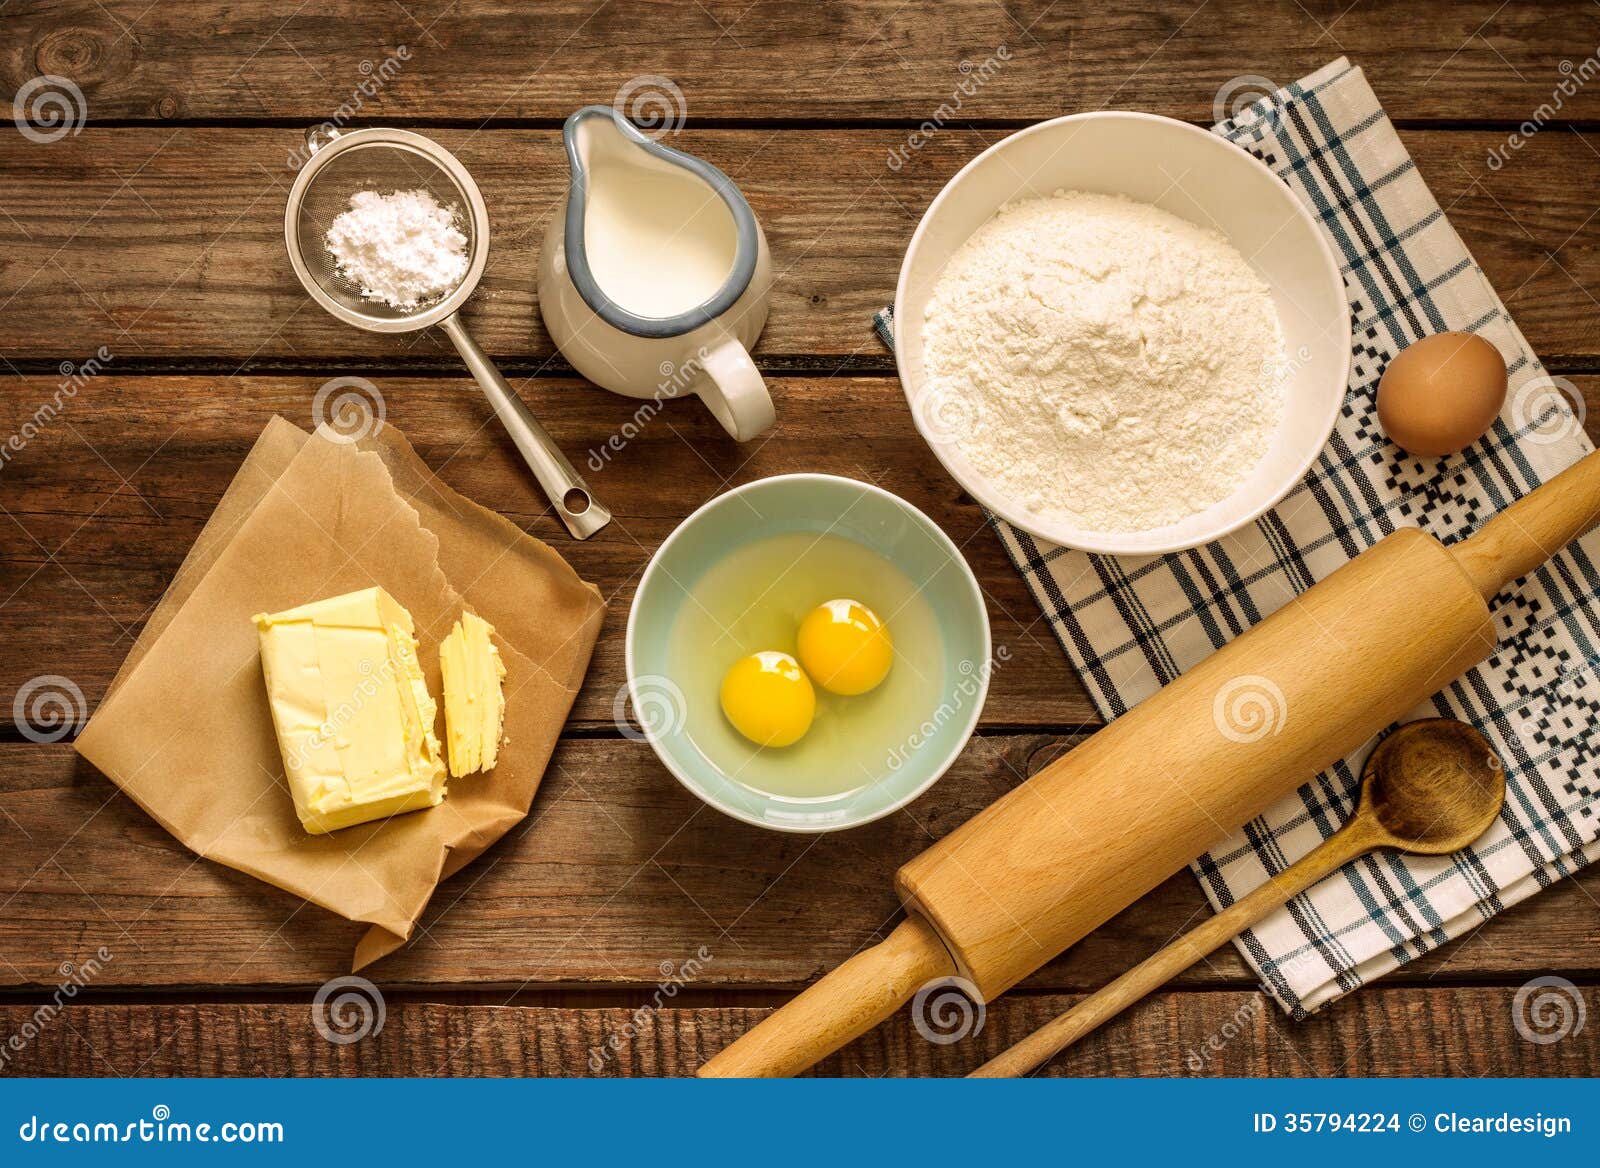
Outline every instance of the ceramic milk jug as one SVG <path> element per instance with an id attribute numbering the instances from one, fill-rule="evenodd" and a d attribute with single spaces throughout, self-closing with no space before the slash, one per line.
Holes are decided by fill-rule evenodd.
<path id="1" fill-rule="evenodd" d="M 549 223 L 540 260 L 538 291 L 540 312 L 561 354 L 586 378 L 605 388 L 630 397 L 660 401 L 686 393 L 698 395 L 735 440 L 747 441 L 771 427 L 775 417 L 771 398 L 748 353 L 767 318 L 772 273 L 767 243 L 747 201 L 726 174 L 706 162 L 650 139 L 609 106 L 589 106 L 568 118 L 562 131 L 571 172 L 568 194 Z"/>

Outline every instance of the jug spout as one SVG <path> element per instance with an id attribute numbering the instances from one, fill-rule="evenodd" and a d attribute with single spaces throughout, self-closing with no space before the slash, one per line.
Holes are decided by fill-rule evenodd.
<path id="1" fill-rule="evenodd" d="M 570 116 L 565 123 L 563 133 L 570 171 L 573 177 L 592 170 L 596 162 L 605 159 L 625 160 L 630 155 L 643 149 L 623 131 L 622 126 L 627 124 L 613 108 L 595 105 L 582 108 Z"/>
<path id="2" fill-rule="evenodd" d="M 609 106 L 588 106 L 568 117 L 562 133 L 571 173 L 562 240 L 567 268 L 581 298 L 607 323 L 637 337 L 659 338 L 682 336 L 722 316 L 742 297 L 755 275 L 760 247 L 759 230 L 748 202 L 729 177 L 709 162 L 651 139 Z"/>

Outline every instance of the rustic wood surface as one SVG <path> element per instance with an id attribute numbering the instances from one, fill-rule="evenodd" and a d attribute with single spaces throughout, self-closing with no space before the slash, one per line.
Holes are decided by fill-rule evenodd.
<path id="1" fill-rule="evenodd" d="M 370 116 L 477 124 L 487 119 L 562 119 L 581 101 L 608 102 L 629 79 L 647 71 L 667 75 L 685 92 L 691 117 L 745 120 L 922 119 L 952 94 L 963 61 L 980 62 L 1004 44 L 1016 66 L 993 79 L 967 117 L 1029 121 L 1098 106 L 1147 109 L 1210 122 L 1214 93 L 1240 74 L 1256 73 L 1283 85 L 1346 53 L 1383 81 L 1385 100 L 1398 118 L 1452 121 L 1516 117 L 1562 59 L 1579 60 L 1600 43 L 1600 13 L 1582 0 L 1505 3 L 1494 0 L 1419 6 L 1414 0 L 1220 0 L 1203 6 L 1166 0 L 1122 7 L 1046 0 L 944 0 L 936 6 L 886 0 L 752 5 L 749 0 L 705 0 L 697 4 L 551 2 L 538 5 L 407 0 L 401 12 L 355 0 L 332 0 L 301 8 L 217 0 L 151 6 L 141 0 L 102 0 L 98 3 L 12 3 L 0 60 L 0 81 L 10 90 L 41 71 L 73 76 L 95 99 L 97 115 L 120 120 L 257 119 L 321 120 L 365 74 L 404 43 L 414 55 L 370 109 Z M 1570 117 L 1600 117 L 1600 92 L 1579 94 Z"/>
<path id="2" fill-rule="evenodd" d="M 353 1044 L 328 1043 L 318 1035 L 307 1002 L 71 1006 L 49 1026 L 51 1041 L 31 1043 L 13 1057 L 14 1073 L 39 1075 L 604 1075 L 691 1075 L 704 1060 L 764 1017 L 768 1008 L 731 1006 L 668 1007 L 640 1015 L 636 1007 L 586 1008 L 396 1001 L 387 1000 L 381 1032 Z M 1600 1029 L 1589 1027 L 1565 1041 L 1543 1045 L 1527 1042 L 1514 1031 L 1512 988 L 1370 987 L 1330 1012 L 1298 1025 L 1287 1022 L 1260 993 L 1244 990 L 1161 993 L 1140 1004 L 1113 1028 L 1100 1030 L 1039 1073 L 1046 1076 L 1373 1076 L 1402 1066 L 1415 1075 L 1563 1076 L 1591 1074 L 1600 1053 Z M 904 1014 L 823 1060 L 816 1075 L 964 1075 L 1077 1000 L 1052 994 L 1008 996 L 990 1007 L 972 1032 L 950 1043 L 927 1042 Z M 0 1006 L 0 1030 L 14 1031 L 33 1017 L 26 1006 Z M 953 1015 L 941 1036 L 959 1034 L 968 1017 Z"/>
<path id="3" fill-rule="evenodd" d="M 372 377 L 388 414 L 446 483 L 558 546 L 611 607 L 587 682 L 529 820 L 442 887 L 410 946 L 367 971 L 387 998 L 384 1030 L 351 1045 L 325 1041 L 311 1024 L 312 993 L 343 970 L 359 928 L 188 852 L 62 743 L 24 742 L 0 700 L 0 1074 L 681 1074 L 896 922 L 891 872 L 1100 722 L 976 505 L 944 475 L 915 432 L 868 316 L 891 297 L 901 255 L 928 201 L 974 152 L 1032 120 L 1105 106 L 1152 110 L 1204 124 L 1235 101 L 1347 54 L 1366 70 L 1425 178 L 1533 345 L 1584 397 L 1600 437 L 1600 266 L 1593 191 L 1600 189 L 1600 83 L 1548 103 L 1562 78 L 1595 69 L 1600 7 L 1575 0 L 1418 4 L 1411 0 L 1159 0 L 1130 8 L 1055 0 L 693 4 L 410 0 L 402 5 L 15 1 L 0 8 L 0 83 L 10 95 L 43 73 L 71 80 L 86 124 L 47 145 L 0 133 L 0 437 L 18 432 L 74 365 L 105 349 L 105 366 L 0 473 L 0 699 L 45 671 L 74 679 L 88 716 L 267 417 L 309 423 L 314 390 L 340 373 Z M 543 225 L 565 184 L 558 125 L 577 105 L 667 93 L 681 145 L 732 173 L 763 220 L 779 277 L 758 355 L 779 406 L 775 432 L 743 449 L 690 404 L 670 408 L 589 478 L 619 519 L 590 543 L 566 541 L 446 343 L 434 336 L 384 337 L 343 327 L 306 299 L 283 259 L 282 209 L 303 129 L 320 121 L 422 126 L 462 157 L 485 191 L 494 229 L 489 269 L 466 319 L 576 462 L 614 435 L 634 408 L 571 377 L 539 323 L 533 277 Z M 953 536 L 982 582 L 997 644 L 1008 646 L 978 736 L 936 790 L 884 822 L 820 840 L 768 834 L 705 810 L 613 722 L 625 619 L 639 571 L 675 523 L 725 487 L 800 468 L 862 477 L 910 499 Z M 1302 1024 L 1263 1000 L 1239 955 L 1228 947 L 1049 1068 L 1051 1074 L 1600 1074 L 1600 1027 L 1545 1046 L 1518 1035 L 1512 998 L 1531 977 L 1559 974 L 1600 1005 L 1600 872 L 1559 884 Z M 1184 930 L 1207 909 L 1195 881 L 1181 872 L 990 1008 L 980 1032 L 951 1046 L 924 1041 L 904 1015 L 824 1063 L 823 1074 L 961 1074 Z M 1500 167 L 1486 160 L 1533 117 L 1542 127 Z M 932 118 L 938 126 L 896 167 L 889 156 Z M 984 83 L 953 107 L 952 94 L 975 73 Z"/>
<path id="4" fill-rule="evenodd" d="M 40 149 L 0 151 L 0 237 L 7 244 L 0 293 L 6 312 L 0 356 L 18 360 L 82 360 L 105 345 L 116 364 L 165 360 L 224 374 L 281 364 L 373 368 L 460 368 L 447 339 L 436 332 L 390 335 L 357 331 L 321 311 L 305 294 L 284 259 L 283 206 L 293 175 L 286 158 L 301 145 L 299 128 L 135 127 L 103 129 L 91 122 L 81 133 Z M 1005 132 L 952 127 L 935 133 L 897 172 L 888 166 L 889 151 L 907 142 L 907 129 L 685 129 L 672 142 L 721 166 L 747 194 L 772 247 L 776 278 L 769 321 L 755 354 L 768 367 L 829 373 L 846 370 L 892 371 L 892 360 L 869 329 L 870 314 L 892 299 L 901 258 L 923 210 L 959 167 Z M 1600 330 L 1589 293 L 1600 274 L 1588 192 L 1600 187 L 1600 134 L 1570 130 L 1539 133 L 1498 171 L 1485 165 L 1490 150 L 1505 143 L 1505 130 L 1428 131 L 1401 134 L 1427 181 L 1537 350 L 1548 362 L 1600 361 Z M 566 185 L 566 162 L 555 130 L 496 129 L 442 129 L 434 136 L 470 168 L 491 210 L 491 244 L 485 277 L 463 314 L 481 345 L 516 373 L 560 370 L 536 308 L 536 268 L 543 227 Z"/>
<path id="5" fill-rule="evenodd" d="M 626 681 L 622 659 L 625 619 L 639 574 L 663 538 L 689 513 L 723 489 L 798 467 L 864 479 L 896 493 L 929 514 L 958 544 L 984 589 L 995 643 L 1012 655 L 994 674 L 982 724 L 991 728 L 1091 728 L 1101 721 L 979 508 L 938 466 L 915 429 L 896 378 L 779 376 L 770 381 L 779 410 L 777 427 L 750 448 L 740 448 L 696 402 L 673 403 L 596 472 L 586 462 L 632 415 L 634 404 L 571 378 L 518 378 L 520 393 L 579 459 L 592 486 L 617 514 L 614 524 L 586 542 L 569 542 L 474 383 L 462 375 L 427 378 L 375 377 L 390 422 L 407 435 L 448 486 L 491 505 L 534 534 L 554 543 L 584 577 L 595 582 L 610 606 L 596 654 L 573 714 L 574 730 L 613 727 L 615 696 Z M 78 390 L 60 426 L 48 428 L 6 470 L 0 527 L 9 528 L 0 575 L 0 642 L 36 646 L 37 653 L 0 656 L 0 693 L 12 693 L 47 661 L 83 688 L 89 715 L 262 426 L 275 413 L 308 428 L 319 376 L 122 376 L 113 367 Z M 0 433 L 16 432 L 59 379 L 15 377 L 0 402 Z M 1600 438 L 1600 376 L 1575 374 L 1569 380 L 1585 400 L 1590 438 Z"/>
<path id="6" fill-rule="evenodd" d="M 643 744 L 617 739 L 568 738 L 557 751 L 531 817 L 476 863 L 442 885 L 410 946 L 367 971 L 385 987 L 490 987 L 503 990 L 656 983 L 664 961 L 680 965 L 706 948 L 711 955 L 695 984 L 739 988 L 803 985 L 876 939 L 899 919 L 891 881 L 895 869 L 1054 757 L 1072 740 L 1042 735 L 982 735 L 939 785 L 902 814 L 856 830 L 817 838 L 779 835 L 723 819 L 677 785 Z M 0 986 L 55 986 L 63 960 L 82 966 L 104 946 L 114 955 L 93 980 L 100 990 L 314 985 L 343 970 L 361 928 L 189 853 L 66 746 L 0 745 L 4 910 L 0 912 Z M 1586 872 L 1494 919 L 1471 937 L 1391 974 L 1390 982 L 1482 981 L 1514 972 L 1521 980 L 1556 967 L 1571 976 L 1600 977 L 1600 872 Z M 1207 910 L 1195 880 L 1182 872 L 1031 978 L 1029 988 L 1075 991 L 1096 988 L 1186 930 Z M 1253 980 L 1238 953 L 1228 946 L 1178 979 L 1186 986 L 1240 986 Z M 63 825 L 78 832 L 65 849 Z"/>

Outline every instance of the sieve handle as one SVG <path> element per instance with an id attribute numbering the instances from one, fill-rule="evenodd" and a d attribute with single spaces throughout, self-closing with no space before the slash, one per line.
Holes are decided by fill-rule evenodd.
<path id="1" fill-rule="evenodd" d="M 592 496 L 583 479 L 558 448 L 550 436 L 471 337 L 457 314 L 450 314 L 439 322 L 484 392 L 507 431 L 571 535 L 580 540 L 587 538 L 611 522 L 611 512 Z"/>

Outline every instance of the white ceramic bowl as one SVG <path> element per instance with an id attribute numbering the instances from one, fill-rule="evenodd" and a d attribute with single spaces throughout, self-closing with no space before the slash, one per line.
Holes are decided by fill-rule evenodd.
<path id="1" fill-rule="evenodd" d="M 1068 116 L 1032 126 L 995 144 L 971 161 L 948 183 L 926 212 L 913 238 L 902 266 L 895 298 L 895 343 L 899 374 L 917 426 L 945 467 L 976 500 L 1009 522 L 1050 542 L 1104 554 L 1149 555 L 1184 550 L 1209 542 L 1248 524 L 1281 500 L 1303 477 L 1329 437 L 1345 396 L 1351 358 L 1349 309 L 1338 264 L 1321 227 L 1269 168 L 1236 145 L 1187 123 L 1143 113 L 1100 112 Z M 1123 194 L 1225 234 L 1270 286 L 1283 327 L 1292 373 L 1287 383 L 1284 419 L 1266 456 L 1230 495 L 1198 514 L 1159 528 L 1131 533 L 1098 531 L 1034 514 L 976 472 L 949 438 L 930 433 L 931 410 L 917 408 L 924 388 L 922 330 L 927 302 L 950 256 L 1005 203 L 1064 189 Z"/>

